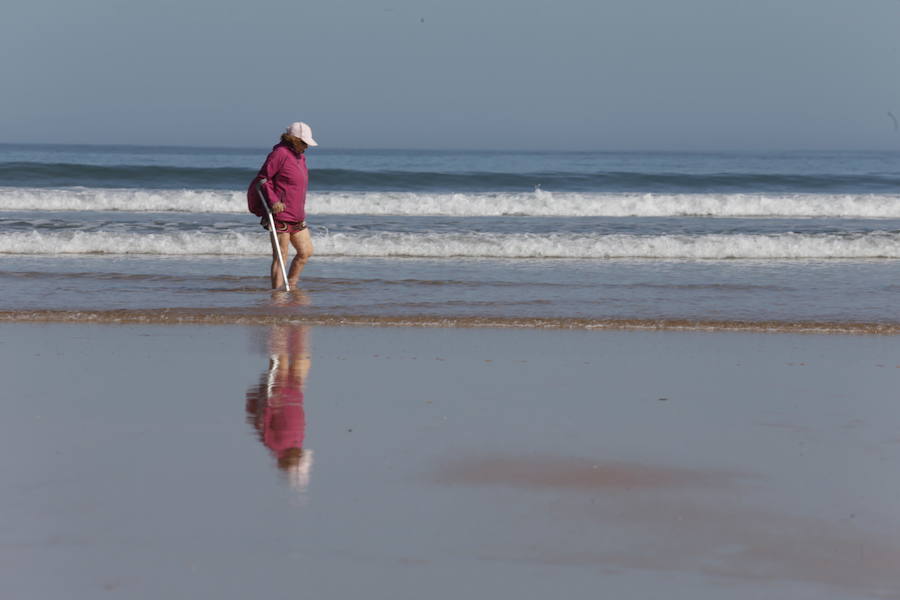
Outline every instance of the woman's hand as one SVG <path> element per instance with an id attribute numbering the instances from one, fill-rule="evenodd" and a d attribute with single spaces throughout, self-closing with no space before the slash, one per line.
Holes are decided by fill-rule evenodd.
<path id="1" fill-rule="evenodd" d="M 277 214 L 284 211 L 285 207 L 283 203 L 281 202 L 277 202 L 271 206 L 271 209 L 273 213 Z"/>

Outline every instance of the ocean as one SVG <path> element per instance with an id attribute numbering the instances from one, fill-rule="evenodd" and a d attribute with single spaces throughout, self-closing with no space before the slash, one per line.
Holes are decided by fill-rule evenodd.
<path id="1" fill-rule="evenodd" d="M 307 210 L 315 251 L 297 291 L 289 294 L 268 291 L 269 244 L 266 232 L 246 209 L 245 189 L 270 149 L 26 145 L 0 144 L 0 320 L 223 323 L 298 322 L 520 327 L 729 329 L 900 333 L 900 152 L 791 152 L 751 153 L 430 151 L 309 149 L 310 183 Z"/>

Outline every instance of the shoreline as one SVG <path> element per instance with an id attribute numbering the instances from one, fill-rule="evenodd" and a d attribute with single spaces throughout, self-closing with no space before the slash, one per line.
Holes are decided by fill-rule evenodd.
<path id="1" fill-rule="evenodd" d="M 245 309 L 190 309 L 85 310 L 24 310 L 0 311 L 0 323 L 63 323 L 262 326 L 280 324 L 318 326 L 389 327 L 475 329 L 576 330 L 627 331 L 741 332 L 756 333 L 900 336 L 900 323 L 804 321 L 784 321 L 698 320 L 679 318 L 642 319 L 638 318 L 616 318 L 610 319 L 551 317 L 501 317 L 413 315 L 401 316 L 394 315 L 330 314 L 310 315 L 249 312 Z"/>

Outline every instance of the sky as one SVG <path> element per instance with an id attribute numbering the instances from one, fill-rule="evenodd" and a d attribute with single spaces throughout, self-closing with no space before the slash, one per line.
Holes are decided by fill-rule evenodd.
<path id="1" fill-rule="evenodd" d="M 900 117 L 900 0 L 331 0 L 315 2 L 304 0 L 33 0 L 6 4 L 0 22 L 0 143 L 124 144 L 257 147 L 269 144 L 293 120 L 307 121 L 322 147 L 565 150 L 669 150 L 900 149 L 900 132 L 888 112 Z"/>

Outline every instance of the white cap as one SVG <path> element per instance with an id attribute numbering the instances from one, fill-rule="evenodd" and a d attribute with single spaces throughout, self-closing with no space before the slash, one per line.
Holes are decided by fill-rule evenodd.
<path id="1" fill-rule="evenodd" d="M 309 146 L 318 146 L 317 142 L 313 138 L 310 126 L 304 122 L 293 122 L 285 132 L 290 135 L 300 139 Z"/>

